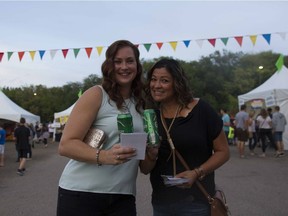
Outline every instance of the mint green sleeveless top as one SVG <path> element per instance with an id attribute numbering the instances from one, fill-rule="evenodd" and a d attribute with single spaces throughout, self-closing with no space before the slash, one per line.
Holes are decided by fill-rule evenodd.
<path id="1" fill-rule="evenodd" d="M 123 194 L 129 194 L 136 195 L 136 181 L 138 170 L 139 160 L 132 160 L 120 165 L 104 165 L 100 166 L 93 164 L 86 163 L 71 159 L 66 165 L 60 178 L 59 185 L 61 188 L 69 190 L 78 191 L 100 193 Z M 114 144 L 119 143 L 119 134 L 117 126 L 117 116 L 120 112 L 117 108 L 116 103 L 109 99 L 109 96 L 101 86 L 99 86 L 102 90 L 103 95 L 102 99 L 102 103 L 97 116 L 94 122 L 94 126 L 104 131 L 108 137 L 106 142 L 103 147 L 103 149 L 110 149 Z M 125 100 L 133 119 L 134 132 L 144 132 L 142 116 L 135 110 L 135 104 L 132 98 Z"/>

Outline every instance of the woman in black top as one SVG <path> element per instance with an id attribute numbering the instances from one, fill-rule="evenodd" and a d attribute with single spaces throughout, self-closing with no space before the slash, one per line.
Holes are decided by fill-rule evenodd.
<path id="1" fill-rule="evenodd" d="M 153 190 L 152 197 L 153 212 L 154 216 L 179 215 L 183 216 L 188 215 L 199 215 L 203 216 L 210 215 L 210 206 L 205 198 L 194 182 L 201 177 L 203 185 L 210 194 L 214 195 L 215 191 L 214 170 L 218 168 L 226 162 L 229 158 L 229 148 L 223 129 L 223 124 L 222 120 L 210 105 L 201 99 L 193 98 L 186 75 L 178 62 L 172 59 L 162 59 L 156 63 L 148 73 L 147 77 L 149 84 L 146 90 L 147 96 L 156 107 L 157 121 L 161 143 L 159 149 L 148 149 L 146 156 L 149 160 L 141 163 L 141 171 L 146 174 L 151 173 L 150 178 Z M 191 170 L 188 172 L 176 157 L 176 177 L 188 179 L 188 182 L 180 185 L 169 187 L 165 186 L 161 175 L 174 175 L 173 158 L 170 145 L 167 139 L 166 131 L 163 125 L 164 121 L 166 125 L 173 142 L 176 149 L 184 158 Z"/>

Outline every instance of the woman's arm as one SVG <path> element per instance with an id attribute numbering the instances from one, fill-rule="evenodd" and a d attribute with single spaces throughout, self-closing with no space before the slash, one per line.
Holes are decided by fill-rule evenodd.
<path id="1" fill-rule="evenodd" d="M 151 147 L 147 147 L 146 150 L 145 159 L 141 161 L 140 162 L 139 167 L 140 165 L 140 171 L 144 174 L 146 175 L 149 174 L 154 167 L 157 161 L 158 149 L 158 148 Z"/>
<path id="2" fill-rule="evenodd" d="M 83 140 L 88 131 L 91 126 L 97 115 L 102 102 L 102 91 L 100 87 L 94 86 L 89 89 L 80 97 L 72 111 L 70 115 L 67 123 L 65 126 L 62 137 L 60 142 L 58 151 L 61 156 L 65 156 L 72 159 L 88 163 L 101 164 L 118 164 L 126 162 L 130 159 L 127 159 L 135 155 L 135 149 L 130 148 L 126 147 L 122 147 L 118 144 L 113 146 L 110 150 L 102 150 L 97 152 L 97 149 L 91 147 L 87 144 L 83 142 Z"/>

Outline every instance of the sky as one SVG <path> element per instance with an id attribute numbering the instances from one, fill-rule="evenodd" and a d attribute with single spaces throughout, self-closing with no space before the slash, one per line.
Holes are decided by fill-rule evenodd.
<path id="1" fill-rule="evenodd" d="M 150 60 L 162 56 L 167 56 L 187 61 L 199 60 L 199 58 L 208 56 L 218 50 L 222 51 L 224 49 L 232 52 L 257 53 L 264 51 L 271 51 L 275 53 L 288 54 L 288 1 L 137 1 L 10 1 L 0 1 L 0 52 L 4 53 L 0 65 L 0 88 L 7 87 L 20 87 L 34 85 L 44 85 L 48 87 L 59 87 L 72 82 L 81 82 L 91 74 L 96 74 L 101 78 L 101 64 L 103 63 L 107 46 L 119 39 L 126 39 L 140 46 L 141 59 Z M 270 44 L 264 39 L 263 34 L 271 34 Z M 241 47 L 236 40 L 236 36 L 244 37 Z M 255 45 L 252 44 L 250 37 L 254 35 L 258 36 Z M 89 59 L 87 55 L 85 48 L 93 48 Z M 220 38 L 229 38 L 228 42 L 225 46 Z M 73 49 L 81 49 L 76 59 Z M 216 44 L 212 45 L 207 39 L 216 39 Z M 33 61 L 30 55 L 30 51 L 36 51 Z M 24 56 L 19 60 L 18 52 L 24 52 Z M 161 50 L 157 47 L 156 43 L 163 43 Z M 50 57 L 53 50 L 57 51 L 54 58 Z M 143 44 L 151 44 L 150 49 L 145 48 Z M 39 51 L 45 51 L 44 55 L 40 58 Z M 65 59 L 62 51 L 68 49 Z M 176 42 L 177 46 L 173 48 L 171 42 Z M 184 41 L 190 41 L 189 45 L 185 46 Z M 8 61 L 8 52 L 13 53 Z M 96 47 L 103 49 L 99 54 Z"/>

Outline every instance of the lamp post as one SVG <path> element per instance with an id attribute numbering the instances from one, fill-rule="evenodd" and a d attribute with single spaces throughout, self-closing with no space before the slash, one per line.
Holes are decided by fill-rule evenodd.
<path id="1" fill-rule="evenodd" d="M 261 64 L 258 68 L 259 72 L 259 87 L 261 83 L 261 70 L 264 68 Z"/>

